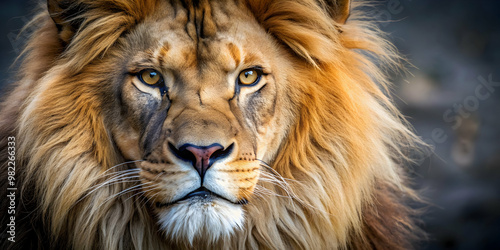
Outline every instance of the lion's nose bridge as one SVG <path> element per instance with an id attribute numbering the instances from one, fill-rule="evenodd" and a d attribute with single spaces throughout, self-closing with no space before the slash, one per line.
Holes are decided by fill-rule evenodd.
<path id="1" fill-rule="evenodd" d="M 198 108 L 194 109 L 186 109 L 174 120 L 171 139 L 178 146 L 186 144 L 190 144 L 200 146 L 207 146 L 215 143 L 227 147 L 231 142 L 231 136 L 229 132 L 233 130 L 229 118 L 221 112 L 210 108 Z"/>

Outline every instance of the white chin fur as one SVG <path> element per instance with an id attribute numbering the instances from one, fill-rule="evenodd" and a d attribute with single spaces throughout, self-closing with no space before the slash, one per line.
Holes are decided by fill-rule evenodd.
<path id="1" fill-rule="evenodd" d="M 168 237 L 175 241 L 188 241 L 191 245 L 195 239 L 200 237 L 206 240 L 216 241 L 220 238 L 229 238 L 233 233 L 235 229 L 242 229 L 244 221 L 244 215 L 242 207 L 219 199 L 209 200 L 205 200 L 194 198 L 189 200 L 183 201 L 169 207 L 158 212 L 160 226 L 164 231 Z"/>

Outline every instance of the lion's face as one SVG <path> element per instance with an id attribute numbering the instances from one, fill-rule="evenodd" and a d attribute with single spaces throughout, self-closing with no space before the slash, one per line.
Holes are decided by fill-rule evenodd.
<path id="1" fill-rule="evenodd" d="M 169 236 L 193 238 L 199 236 L 215 238 L 229 235 L 244 222 L 246 202 L 251 202 L 261 171 L 262 161 L 271 161 L 290 122 L 288 116 L 293 105 L 287 102 L 287 72 L 292 72 L 284 54 L 265 31 L 241 5 L 212 3 L 211 6 L 198 6 L 194 14 L 179 6 L 162 6 L 161 15 L 147 20 L 121 39 L 119 49 L 114 52 L 116 69 L 124 70 L 111 74 L 124 76 L 114 80 L 121 111 L 118 120 L 115 114 L 108 119 L 116 121 L 113 136 L 122 154 L 129 160 L 143 160 L 136 164 L 140 170 L 140 179 L 144 195 L 153 209 L 159 225 Z"/>

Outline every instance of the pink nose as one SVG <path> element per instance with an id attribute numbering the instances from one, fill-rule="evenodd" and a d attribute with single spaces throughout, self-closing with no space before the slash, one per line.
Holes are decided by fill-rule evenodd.
<path id="1" fill-rule="evenodd" d="M 211 166 L 211 157 L 216 151 L 224 149 L 219 145 L 215 145 L 213 146 L 207 147 L 203 147 L 189 146 L 184 149 L 194 154 L 195 160 L 193 164 L 195 168 L 202 177 L 203 177 L 208 168 Z"/>
<path id="2" fill-rule="evenodd" d="M 224 158 L 228 156 L 231 152 L 233 145 L 232 143 L 226 150 L 219 144 L 213 144 L 209 146 L 198 146 L 190 144 L 186 144 L 182 146 L 177 150 L 174 146 L 170 144 L 170 148 L 176 156 L 182 160 L 191 162 L 193 166 L 197 171 L 203 181 L 205 173 L 216 160 Z"/>

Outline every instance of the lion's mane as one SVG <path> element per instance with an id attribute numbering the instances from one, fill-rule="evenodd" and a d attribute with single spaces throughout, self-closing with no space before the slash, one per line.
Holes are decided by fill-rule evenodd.
<path id="1" fill-rule="evenodd" d="M 381 36 L 382 32 L 368 20 L 355 1 L 347 24 L 339 25 L 332 21 L 328 11 L 332 1 L 287 0 L 269 1 L 248 0 L 247 5 L 258 21 L 278 42 L 297 57 L 292 58 L 298 76 L 291 83 L 294 103 L 300 108 L 292 115 L 296 120 L 290 128 L 271 166 L 282 176 L 287 186 L 261 184 L 279 195 L 262 196 L 246 206 L 248 217 L 244 229 L 235 233 L 231 238 L 222 240 L 212 247 L 279 249 L 329 249 L 336 248 L 371 249 L 407 249 L 419 232 L 412 218 L 414 212 L 406 203 L 419 198 L 408 185 L 402 166 L 408 159 L 407 155 L 418 141 L 388 97 L 389 82 L 385 72 L 401 63 L 393 47 Z M 10 94 L 3 101 L 0 118 L 1 159 L 6 159 L 7 136 L 16 136 L 16 175 L 19 198 L 16 242 L 25 249 L 50 246 L 54 248 L 111 249 L 130 248 L 159 249 L 163 247 L 186 246 L 184 242 L 168 242 L 159 232 L 146 204 L 136 193 L 124 192 L 135 184 L 109 181 L 110 168 L 124 162 L 113 143 L 100 103 L 104 101 L 98 98 L 102 79 L 92 78 L 93 73 L 104 69 L 94 66 L 93 62 L 98 61 L 122 34 L 145 18 L 156 1 L 97 0 L 78 0 L 88 8 L 75 17 L 84 28 L 78 31 L 67 30 L 68 36 L 75 36 L 69 45 L 58 39 L 57 30 L 45 9 L 29 24 L 37 27 L 21 59 L 18 80 Z M 6 189 L 6 166 L 1 166 L 2 198 Z M 3 239 L 2 248 L 13 245 Z M 7 218 L 2 218 L 2 225 L 7 224 Z M 2 200 L 2 212 L 7 204 Z M 203 242 L 194 242 L 204 248 Z"/>

